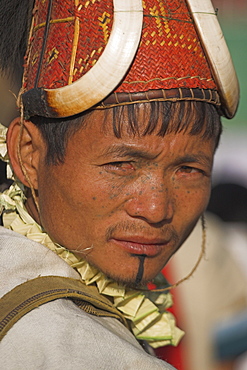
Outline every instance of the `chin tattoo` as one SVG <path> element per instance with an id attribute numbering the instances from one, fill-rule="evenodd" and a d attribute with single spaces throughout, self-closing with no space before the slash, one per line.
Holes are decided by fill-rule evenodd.
<path id="1" fill-rule="evenodd" d="M 147 257 L 144 253 L 143 255 L 139 255 L 137 256 L 139 259 L 139 266 L 135 281 L 135 285 L 138 286 L 141 282 L 143 277 L 144 271 L 144 266 L 145 258 Z"/>

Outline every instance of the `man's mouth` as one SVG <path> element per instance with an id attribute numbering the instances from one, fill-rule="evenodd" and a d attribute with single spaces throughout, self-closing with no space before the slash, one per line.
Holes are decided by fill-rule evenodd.
<path id="1" fill-rule="evenodd" d="M 135 255 L 144 255 L 147 257 L 154 257 L 160 254 L 164 246 L 168 244 L 168 241 L 163 240 L 159 239 L 151 239 L 140 237 L 134 236 L 136 237 L 129 237 L 125 239 L 123 238 L 117 239 L 119 238 L 112 238 L 109 240 L 125 250 L 130 254 Z"/>

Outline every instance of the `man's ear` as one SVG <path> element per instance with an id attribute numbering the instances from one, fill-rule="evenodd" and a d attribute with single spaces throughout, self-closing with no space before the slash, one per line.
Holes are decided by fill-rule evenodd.
<path id="1" fill-rule="evenodd" d="M 30 187 L 32 186 L 34 189 L 38 189 L 38 170 L 41 158 L 44 157 L 46 151 L 44 141 L 38 129 L 32 122 L 28 121 L 24 121 L 22 125 L 19 117 L 13 120 L 8 129 L 7 136 L 7 142 L 8 152 L 12 167 L 14 172 L 18 178 L 25 186 Z"/>

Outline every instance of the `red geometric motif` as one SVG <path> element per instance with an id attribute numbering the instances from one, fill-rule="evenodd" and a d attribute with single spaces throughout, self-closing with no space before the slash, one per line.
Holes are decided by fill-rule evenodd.
<path id="1" fill-rule="evenodd" d="M 124 80 L 116 90 L 116 92 L 134 92 L 147 91 L 153 89 L 168 89 L 182 87 L 191 88 L 216 89 L 210 70 L 187 7 L 184 0 L 143 0 L 144 12 L 144 21 L 140 46 L 130 70 Z M 104 49 L 111 32 L 113 20 L 113 0 L 89 0 L 85 1 L 53 0 L 47 40 L 42 61 L 40 61 L 41 50 L 44 40 L 44 35 L 48 5 L 48 0 L 42 1 L 36 0 L 34 19 L 34 25 L 29 48 L 29 54 L 26 59 L 28 64 L 25 73 L 25 88 L 28 90 L 34 87 L 40 62 L 41 68 L 36 87 L 51 88 L 56 88 L 68 85 L 73 51 L 72 46 L 75 35 L 75 20 L 79 21 L 79 36 L 76 42 L 75 60 L 72 65 L 73 75 L 72 81 L 76 81 L 89 70 L 97 61 Z"/>

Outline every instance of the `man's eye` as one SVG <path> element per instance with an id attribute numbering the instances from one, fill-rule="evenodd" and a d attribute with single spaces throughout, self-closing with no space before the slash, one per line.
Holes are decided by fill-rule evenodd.
<path id="1" fill-rule="evenodd" d="M 204 172 L 204 171 L 198 168 L 193 167 L 189 166 L 181 166 L 178 171 L 181 173 L 192 174 L 200 173 L 203 174 Z"/>
<path id="2" fill-rule="evenodd" d="M 105 169 L 108 171 L 113 171 L 126 172 L 133 171 L 134 169 L 134 167 L 131 162 L 125 161 L 115 161 L 117 162 L 112 162 L 104 164 Z"/>

